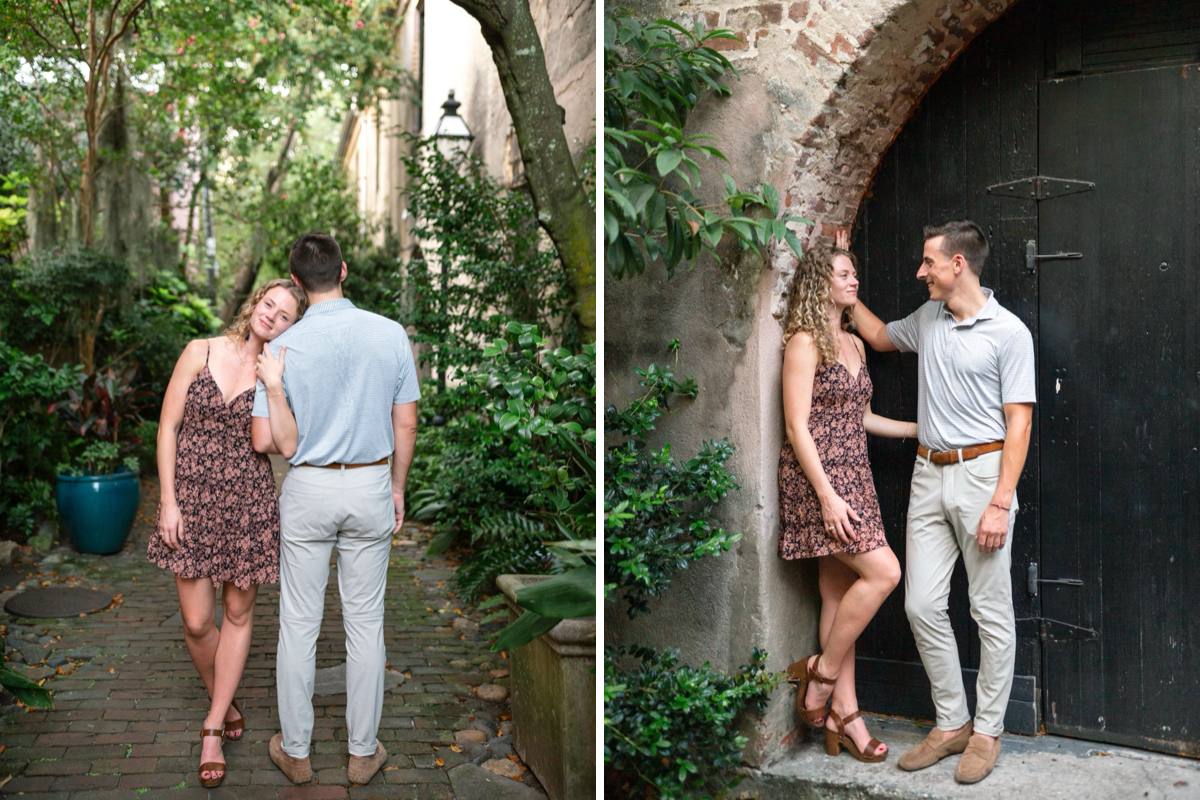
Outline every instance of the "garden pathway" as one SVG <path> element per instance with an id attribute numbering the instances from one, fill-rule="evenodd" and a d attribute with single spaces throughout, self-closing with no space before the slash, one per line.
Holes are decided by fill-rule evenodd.
<path id="1" fill-rule="evenodd" d="M 22 583 L 0 582 L 0 605 L 20 587 L 75 585 L 111 592 L 115 599 L 109 609 L 75 618 L 48 620 L 21 619 L 0 611 L 0 623 L 7 627 L 9 659 L 29 675 L 45 677 L 56 698 L 53 711 L 33 712 L 0 700 L 0 796 L 40 798 L 282 798 L 403 798 L 476 800 L 505 797 L 544 797 L 539 785 L 512 751 L 507 699 L 487 700 L 480 696 L 506 695 L 506 659 L 489 649 L 488 637 L 501 623 L 480 624 L 481 613 L 458 602 L 449 589 L 454 564 L 446 558 L 425 556 L 428 528 L 409 523 L 393 541 L 386 612 L 389 671 L 380 737 L 391 757 L 369 786 L 347 786 L 344 678 L 336 685 L 344 655 L 335 574 L 331 574 L 322 633 L 317 647 L 318 689 L 312 756 L 315 779 L 309 786 L 292 787 L 267 758 L 267 741 L 279 728 L 273 693 L 278 589 L 266 586 L 258 600 L 252 649 L 239 696 L 248 721 L 243 741 L 224 747 L 229 771 L 222 787 L 210 791 L 199 787 L 196 771 L 206 696 L 184 647 L 172 577 L 145 561 L 146 539 L 154 523 L 157 486 L 153 479 L 143 479 L 142 503 L 133 533 L 120 555 L 87 557 L 61 546 L 40 557 L 17 551 L 32 572 Z"/>

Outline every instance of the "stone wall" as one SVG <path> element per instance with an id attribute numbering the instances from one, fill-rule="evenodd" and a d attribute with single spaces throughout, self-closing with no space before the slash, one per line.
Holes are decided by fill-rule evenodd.
<path id="1" fill-rule="evenodd" d="M 748 660 L 752 646 L 764 647 L 771 653 L 770 668 L 781 670 L 792 660 L 816 649 L 818 600 L 813 564 L 786 564 L 776 557 L 777 523 L 776 465 L 783 435 L 780 395 L 781 328 L 775 316 L 796 262 L 789 252 L 779 249 L 766 259 L 732 257 L 720 266 L 707 259 L 667 280 L 660 268 L 632 280 L 606 280 L 605 329 L 606 402 L 623 404 L 632 392 L 634 367 L 667 359 L 666 342 L 681 339 L 679 372 L 697 377 L 701 395 L 660 424 L 660 436 L 671 442 L 678 456 L 691 455 L 703 439 L 727 437 L 738 447 L 732 465 L 743 487 L 721 507 L 726 526 L 745 535 L 734 551 L 688 569 L 649 616 L 629 622 L 621 609 L 609 608 L 607 639 L 679 647 L 687 660 L 732 669 Z M 743 185 L 769 181 L 779 189 L 789 212 L 815 221 L 801 238 L 811 241 L 851 223 L 881 158 L 931 85 L 976 34 L 1006 11 L 1013 0 L 805 0 L 783 3 L 642 3 L 634 8 L 641 17 L 664 16 L 733 29 L 738 39 L 720 43 L 740 73 L 730 98 L 704 100 L 689 126 L 710 136 L 731 161 L 705 173 L 708 189 L 720 186 L 719 172 L 728 171 Z M 758 765 L 780 755 L 792 728 L 791 693 L 780 691 L 762 720 L 752 725 L 749 759 Z"/>

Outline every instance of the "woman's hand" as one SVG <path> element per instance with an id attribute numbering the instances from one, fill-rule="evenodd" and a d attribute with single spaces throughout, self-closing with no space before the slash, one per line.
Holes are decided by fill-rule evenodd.
<path id="1" fill-rule="evenodd" d="M 821 509 L 826 535 L 846 546 L 857 539 L 857 535 L 854 529 L 854 523 L 860 523 L 862 518 L 840 496 L 831 493 L 829 496 L 821 498 Z"/>
<path id="2" fill-rule="evenodd" d="M 268 344 L 264 343 L 262 354 L 257 357 L 256 376 L 268 390 L 280 390 L 282 386 L 282 380 L 285 368 L 286 346 L 281 346 L 278 358 L 276 358 L 270 353 Z"/>
<path id="3" fill-rule="evenodd" d="M 177 550 L 181 544 L 184 533 L 184 524 L 181 513 L 176 503 L 161 507 L 159 522 L 159 532 L 164 543 L 170 550 Z"/>
<path id="4" fill-rule="evenodd" d="M 835 233 L 835 248 L 848 251 L 850 248 L 850 235 L 849 228 L 840 228 Z"/>

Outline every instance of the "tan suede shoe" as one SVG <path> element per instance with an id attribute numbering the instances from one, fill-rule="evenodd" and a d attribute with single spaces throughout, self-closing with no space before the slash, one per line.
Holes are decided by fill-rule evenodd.
<path id="1" fill-rule="evenodd" d="M 375 775 L 388 759 L 388 753 L 381 743 L 377 743 L 375 755 L 366 757 L 350 756 L 347 772 L 348 781 L 352 784 L 364 785 L 370 782 Z"/>
<path id="2" fill-rule="evenodd" d="M 993 770 L 1001 748 L 1000 739 L 980 734 L 971 736 L 966 748 L 958 764 L 955 774 L 955 781 L 964 784 L 974 784 L 986 778 Z"/>
<path id="3" fill-rule="evenodd" d="M 898 761 L 898 766 L 907 771 L 917 771 L 931 766 L 946 757 L 955 754 L 962 753 L 966 748 L 972 734 L 973 728 L 969 723 L 960 732 L 940 743 L 933 740 L 933 731 L 920 743 L 903 754 Z"/>
<path id="4" fill-rule="evenodd" d="M 276 733 L 269 742 L 269 755 L 272 761 L 289 780 L 295 784 L 307 783 L 312 780 L 312 772 L 309 758 L 295 758 L 287 754 L 282 747 L 282 733 Z"/>

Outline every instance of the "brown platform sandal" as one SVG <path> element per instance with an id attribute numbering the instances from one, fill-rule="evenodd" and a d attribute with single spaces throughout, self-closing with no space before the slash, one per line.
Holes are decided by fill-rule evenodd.
<path id="1" fill-rule="evenodd" d="M 230 704 L 240 715 L 239 719 L 225 722 L 224 733 L 224 738 L 231 742 L 240 741 L 243 737 L 243 732 L 245 724 L 245 716 L 244 712 L 236 700 L 232 699 Z M 235 731 L 238 735 L 234 736 L 229 735 Z"/>
<path id="2" fill-rule="evenodd" d="M 198 775 L 201 785 L 205 788 L 216 788 L 224 781 L 225 774 L 226 762 L 221 762 L 204 762 L 199 765 Z M 222 739 L 224 735 L 224 729 L 202 729 L 200 734 L 201 740 L 207 736 L 214 736 Z M 202 774 L 206 771 L 211 772 L 221 769 L 221 776 L 214 778 L 204 778 Z"/>
<path id="3" fill-rule="evenodd" d="M 796 684 L 797 688 L 795 703 L 797 718 L 802 724 L 814 729 L 823 727 L 825 720 L 825 704 L 811 709 L 804 706 L 806 691 L 809 682 L 814 681 L 830 685 L 836 684 L 836 680 L 820 675 L 815 668 L 809 666 L 813 660 L 819 658 L 819 653 L 792 663 L 787 670 L 788 682 Z"/>
<path id="4" fill-rule="evenodd" d="M 841 748 L 845 747 L 852 756 L 860 762 L 871 763 L 878 763 L 886 760 L 889 750 L 879 750 L 884 744 L 872 736 L 868 743 L 866 752 L 859 750 L 853 739 L 845 733 L 845 725 L 862 717 L 862 710 L 857 710 L 843 718 L 839 717 L 837 713 L 831 707 L 829 714 L 837 730 L 825 729 L 825 745 L 826 753 L 831 756 L 839 755 Z"/>

